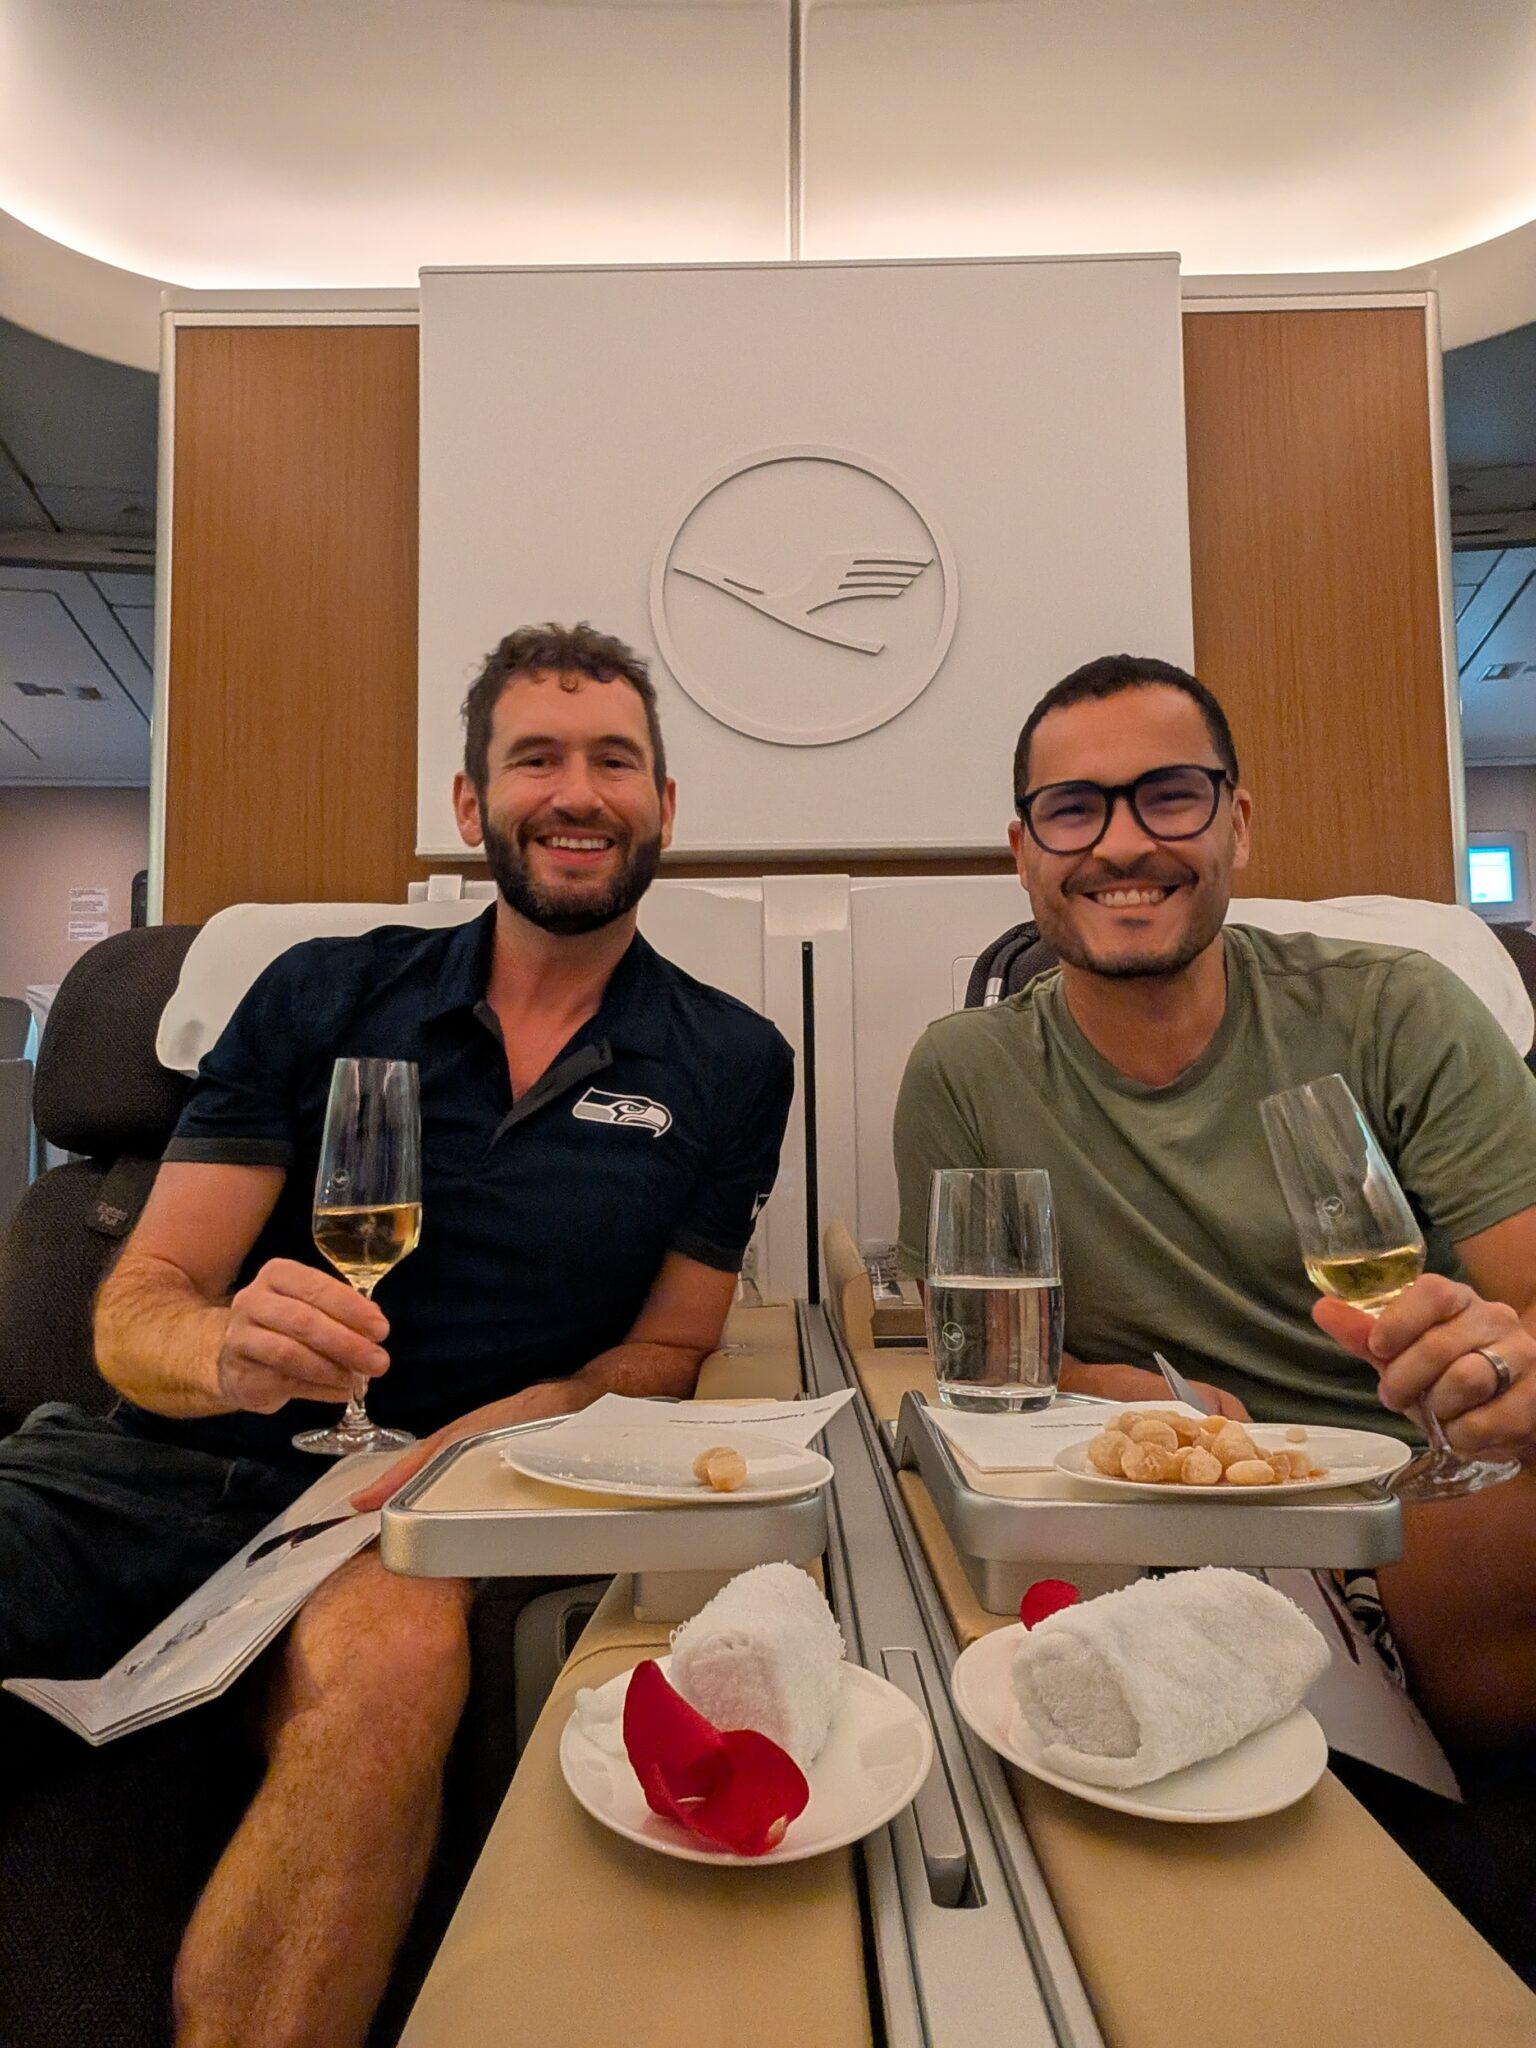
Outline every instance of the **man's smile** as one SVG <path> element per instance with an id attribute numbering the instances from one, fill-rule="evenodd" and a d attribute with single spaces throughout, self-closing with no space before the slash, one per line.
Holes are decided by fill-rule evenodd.
<path id="1" fill-rule="evenodd" d="M 1171 886 L 1139 884 L 1117 886 L 1082 892 L 1100 907 L 1111 909 L 1154 907 L 1166 900 L 1174 892 Z"/>
<path id="2" fill-rule="evenodd" d="M 534 835 L 534 844 L 546 852 L 554 855 L 561 866 L 584 867 L 595 865 L 614 849 L 616 842 L 613 836 L 599 833 L 551 832 Z"/>

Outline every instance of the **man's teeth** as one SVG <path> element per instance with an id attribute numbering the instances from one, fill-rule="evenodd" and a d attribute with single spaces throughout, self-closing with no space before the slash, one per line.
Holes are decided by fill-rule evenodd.
<path id="1" fill-rule="evenodd" d="M 567 835 L 550 835 L 542 842 L 558 849 L 581 851 L 597 851 L 606 850 L 613 842 L 605 838 L 586 838 Z"/>
<path id="2" fill-rule="evenodd" d="M 1103 907 L 1115 908 L 1152 906 L 1161 903 L 1171 891 L 1164 887 L 1144 887 L 1140 888 L 1125 888 L 1093 892 L 1094 900 Z"/>

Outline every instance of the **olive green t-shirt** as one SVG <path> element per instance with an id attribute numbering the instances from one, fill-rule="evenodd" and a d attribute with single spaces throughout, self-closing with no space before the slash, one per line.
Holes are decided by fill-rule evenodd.
<path id="1" fill-rule="evenodd" d="M 1233 1391 L 1257 1418 L 1334 1422 L 1415 1434 L 1414 1425 L 1379 1406 L 1374 1373 L 1326 1339 L 1309 1317 L 1314 1300 L 1257 1112 L 1263 1096 L 1336 1071 L 1344 1075 L 1397 1172 L 1426 1236 L 1429 1270 L 1459 1275 L 1455 1244 L 1536 1203 L 1536 1081 L 1484 1004 L 1451 972 L 1419 952 L 1232 926 L 1226 929 L 1227 1003 L 1221 1026 L 1201 1057 L 1171 1085 L 1153 1088 L 1125 1077 L 1092 1048 L 1069 1014 L 1059 970 L 1040 976 L 1009 1001 L 937 1020 L 913 1049 L 898 1098 L 894 1136 L 901 1205 L 899 1259 L 907 1272 L 922 1273 L 931 1171 L 954 1164 L 1045 1168 L 1052 1178 L 1063 1272 L 1067 1351 L 1082 1361 L 1150 1364 L 1159 1348 L 1186 1374 Z"/>

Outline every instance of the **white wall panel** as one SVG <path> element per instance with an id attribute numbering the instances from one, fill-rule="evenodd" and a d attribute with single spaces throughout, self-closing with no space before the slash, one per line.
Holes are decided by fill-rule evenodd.
<path id="1" fill-rule="evenodd" d="M 844 1216 L 859 1243 L 894 1241 L 898 1218 L 890 1134 L 896 1098 L 910 1050 L 929 1023 L 963 1005 L 965 983 L 977 953 L 1005 930 L 1030 916 L 1030 904 L 1015 875 L 975 877 L 857 878 L 851 884 L 852 994 L 855 1064 L 853 1149 L 856 1162 L 856 1207 Z"/>
<path id="2" fill-rule="evenodd" d="M 731 267 L 680 270 L 428 272 L 422 280 L 422 495 L 418 851 L 460 853 L 447 796 L 460 751 L 459 703 L 482 654 L 525 620 L 589 618 L 652 655 L 679 795 L 677 851 L 721 855 L 998 848 L 1010 810 L 1009 759 L 1022 716 L 1049 684 L 1093 653 L 1129 646 L 1186 662 L 1192 655 L 1177 263 L 1154 257 L 1094 261 Z"/>

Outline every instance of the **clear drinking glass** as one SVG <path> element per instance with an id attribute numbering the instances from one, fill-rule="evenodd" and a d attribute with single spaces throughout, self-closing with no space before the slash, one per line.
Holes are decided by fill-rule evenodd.
<path id="1" fill-rule="evenodd" d="M 926 1261 L 926 1321 L 941 1403 L 977 1412 L 1015 1412 L 1043 1406 L 1053 1398 L 1060 1370 L 1063 1328 L 1063 1298 L 1049 1175 L 1039 1170 L 979 1168 L 935 1169 L 931 1182 Z"/>
<path id="2" fill-rule="evenodd" d="M 1425 1261 L 1425 1244 L 1404 1193 L 1342 1075 L 1334 1074 L 1271 1096 L 1259 1108 L 1275 1167 L 1291 1216 L 1307 1275 L 1316 1289 L 1375 1316 L 1420 1275 Z M 1519 1462 L 1461 1458 L 1448 1444 L 1438 1418 L 1426 1406 L 1417 1415 L 1429 1438 L 1429 1448 L 1399 1474 L 1391 1489 L 1404 1501 L 1461 1497 L 1518 1475 Z"/>
<path id="3" fill-rule="evenodd" d="M 339 1058 L 333 1068 L 314 1201 L 313 1228 L 316 1245 L 337 1272 L 368 1299 L 378 1283 L 418 1242 L 421 1227 L 420 1132 L 417 1068 L 400 1060 Z M 338 1424 L 295 1435 L 295 1447 L 320 1454 L 337 1455 L 402 1447 L 416 1441 L 411 1433 L 378 1425 L 369 1418 L 364 1407 L 365 1381 L 359 1378 Z"/>

